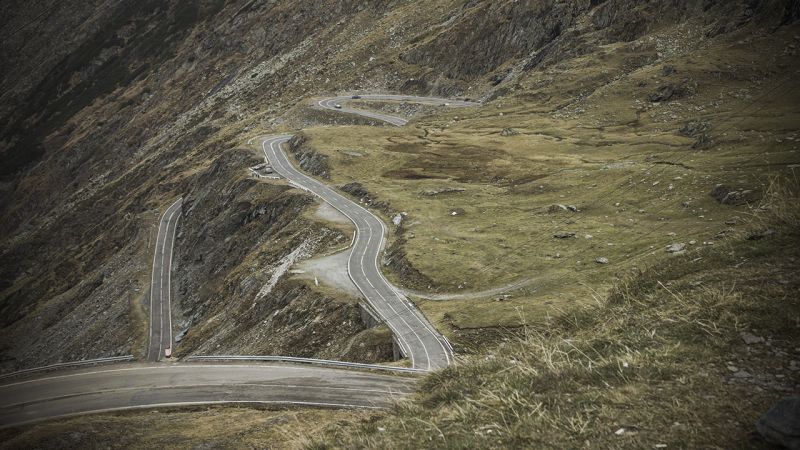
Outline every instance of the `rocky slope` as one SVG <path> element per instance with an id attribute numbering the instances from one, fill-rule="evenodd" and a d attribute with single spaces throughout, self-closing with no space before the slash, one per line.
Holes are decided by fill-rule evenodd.
<path id="1" fill-rule="evenodd" d="M 246 179 L 246 167 L 258 159 L 237 149 L 248 137 L 336 118 L 295 106 L 316 95 L 340 91 L 396 91 L 485 98 L 535 91 L 531 81 L 542 69 L 594 51 L 601 45 L 628 41 L 699 16 L 713 36 L 752 26 L 764 33 L 795 22 L 800 12 L 796 1 L 731 2 L 688 0 L 635 2 L 631 0 L 511 1 L 343 1 L 280 0 L 132 2 L 106 0 L 86 2 L 10 3 L 0 16 L 0 87 L 0 155 L 4 162 L 0 171 L 0 347 L 4 370 L 69 359 L 142 351 L 147 313 L 145 303 L 152 236 L 158 215 L 172 199 L 184 194 L 187 200 L 179 236 L 176 310 L 187 333 L 183 351 L 276 351 L 323 355 L 324 340 L 298 351 L 295 342 L 308 340 L 301 332 L 288 332 L 315 312 L 315 323 L 353 323 L 333 331 L 310 327 L 308 333 L 330 337 L 341 354 L 361 331 L 351 305 L 283 279 L 271 281 L 277 265 L 301 247 L 309 254 L 333 241 L 337 234 L 298 218 L 309 199 L 287 188 Z M 278 328 L 289 334 L 269 341 L 265 336 Z M 286 320 L 275 311 L 306 313 Z M 266 285 L 274 285 L 265 300 L 258 297 Z"/>

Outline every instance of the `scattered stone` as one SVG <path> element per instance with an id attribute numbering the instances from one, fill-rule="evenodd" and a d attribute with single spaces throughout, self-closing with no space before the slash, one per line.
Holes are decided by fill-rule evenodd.
<path id="1" fill-rule="evenodd" d="M 592 235 L 588 234 L 587 233 L 584 237 L 586 238 L 584 239 L 592 239 L 593 237 Z"/>
<path id="2" fill-rule="evenodd" d="M 676 91 L 675 86 L 671 84 L 660 86 L 657 91 L 649 96 L 649 100 L 652 102 L 659 102 L 666 101 L 670 99 L 674 96 Z"/>
<path id="3" fill-rule="evenodd" d="M 760 240 L 769 237 L 773 236 L 776 232 L 777 231 L 771 229 L 767 229 L 767 230 L 755 232 L 751 232 L 751 233 L 747 235 L 746 239 L 751 241 Z"/>
<path id="4" fill-rule="evenodd" d="M 689 245 L 694 245 L 698 242 L 695 240 L 690 240 L 689 243 Z"/>
<path id="5" fill-rule="evenodd" d="M 715 234 L 714 238 L 717 239 L 723 239 L 734 234 L 736 232 L 732 229 L 724 229 Z"/>
<path id="6" fill-rule="evenodd" d="M 732 226 L 737 225 L 741 222 L 741 220 L 738 216 L 734 216 L 725 221 L 725 224 L 728 225 Z"/>
<path id="7" fill-rule="evenodd" d="M 757 191 L 751 190 L 734 190 L 724 185 L 717 185 L 709 194 L 721 204 L 735 206 L 753 203 L 759 200 L 761 196 Z"/>
<path id="8" fill-rule="evenodd" d="M 548 207 L 548 213 L 556 213 L 562 211 L 566 211 L 568 210 L 567 206 L 560 204 L 553 204 Z"/>
<path id="9" fill-rule="evenodd" d="M 683 253 L 685 250 L 686 244 L 684 243 L 675 243 L 666 247 L 666 252 L 676 254 Z"/>
<path id="10" fill-rule="evenodd" d="M 709 122 L 702 120 L 692 120 L 685 123 L 678 131 L 679 134 L 690 137 L 695 137 L 701 135 L 709 130 L 711 127 Z"/>
<path id="11" fill-rule="evenodd" d="M 595 262 L 599 264 L 603 264 L 604 265 L 609 263 L 609 261 L 607 258 L 603 257 L 600 257 L 596 258 Z"/>
<path id="12" fill-rule="evenodd" d="M 501 131 L 500 135 L 505 137 L 510 136 L 518 135 L 520 133 L 519 132 L 512 128 L 505 128 Z"/>
<path id="13" fill-rule="evenodd" d="M 402 223 L 403 219 L 403 217 L 401 214 L 397 214 L 397 215 L 393 217 L 392 221 L 394 225 L 399 227 Z"/>
<path id="14" fill-rule="evenodd" d="M 463 215 L 465 214 L 465 210 L 461 208 L 455 208 L 450 211 L 450 215 L 452 216 Z"/>
<path id="15" fill-rule="evenodd" d="M 740 335 L 742 339 L 747 345 L 751 345 L 759 343 L 764 343 L 765 339 L 762 337 L 756 336 L 750 333 L 746 332 L 741 332 Z"/>
<path id="16" fill-rule="evenodd" d="M 574 205 L 566 205 L 566 208 L 570 211 L 575 212 L 579 212 L 578 208 Z"/>
<path id="17" fill-rule="evenodd" d="M 559 231 L 553 234 L 554 239 L 555 238 L 562 239 L 566 239 L 575 237 L 576 233 L 575 232 Z"/>
<path id="18" fill-rule="evenodd" d="M 781 445 L 792 450 L 800 450 L 800 397 L 788 397 L 780 400 L 760 418 L 756 425 L 757 430 L 768 442 Z"/>
<path id="19" fill-rule="evenodd" d="M 637 427 L 633 426 L 624 426 L 626 427 L 622 427 L 615 431 L 615 434 L 621 436 L 621 435 L 630 434 L 637 434 L 639 430 L 638 429 Z"/>
<path id="20" fill-rule="evenodd" d="M 748 378 L 752 378 L 752 375 L 748 372 L 744 370 L 736 371 L 733 375 L 734 378 L 744 379 Z"/>
<path id="21" fill-rule="evenodd" d="M 350 151 L 342 150 L 341 152 L 346 155 L 348 156 L 355 157 L 361 157 L 365 156 L 363 153 L 355 151 Z"/>

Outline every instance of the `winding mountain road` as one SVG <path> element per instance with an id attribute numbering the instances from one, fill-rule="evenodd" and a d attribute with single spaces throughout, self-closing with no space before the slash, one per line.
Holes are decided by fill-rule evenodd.
<path id="1" fill-rule="evenodd" d="M 297 186 L 318 196 L 348 217 L 356 227 L 356 236 L 348 261 L 348 273 L 353 282 L 370 304 L 379 314 L 392 331 L 399 344 L 404 355 L 410 357 L 413 367 L 428 370 L 439 368 L 451 364 L 452 352 L 446 340 L 438 333 L 409 301 L 394 289 L 383 276 L 379 269 L 378 260 L 384 244 L 385 224 L 372 213 L 321 182 L 295 169 L 281 148 L 292 136 L 285 135 L 266 138 L 262 143 L 262 147 L 274 170 Z"/>
<path id="2" fill-rule="evenodd" d="M 356 226 L 356 234 L 348 261 L 348 273 L 352 281 L 393 332 L 403 354 L 411 359 L 412 367 L 425 370 L 431 370 L 447 366 L 452 362 L 452 348 L 449 343 L 428 321 L 412 303 L 388 282 L 380 270 L 378 260 L 385 244 L 386 227 L 383 221 L 368 210 L 314 178 L 310 177 L 294 167 L 281 146 L 292 138 L 291 134 L 266 137 L 261 143 L 265 157 L 275 171 L 295 185 L 316 195 L 344 214 Z M 344 107 L 340 103 L 351 101 L 398 101 L 455 107 L 465 107 L 478 105 L 470 102 L 429 97 L 416 97 L 412 96 L 364 94 L 357 96 L 342 96 L 319 100 L 318 107 L 378 119 L 397 126 L 405 125 L 408 121 L 402 118 L 366 110 Z"/>
<path id="3" fill-rule="evenodd" d="M 182 198 L 174 202 L 163 214 L 159 223 L 155 248 L 150 290 L 150 320 L 149 343 L 146 357 L 147 361 L 156 362 L 163 358 L 167 349 L 171 350 L 173 342 L 171 312 L 171 276 L 172 256 L 178 220 L 181 214 Z"/>
<path id="4" fill-rule="evenodd" d="M 7 374 L 0 384 L 0 428 L 71 415 L 142 408 L 231 403 L 286 404 L 342 408 L 367 408 L 386 407 L 394 398 L 412 392 L 415 379 L 351 370 L 323 367 L 317 365 L 264 363 L 232 364 L 197 362 L 164 363 L 164 352 L 173 345 L 171 317 L 170 276 L 175 234 L 183 200 L 178 198 L 161 216 L 155 245 L 150 294 L 150 319 L 147 363 L 121 363 L 108 367 L 61 368 L 48 372 Z M 378 261 L 385 242 L 386 226 L 374 214 L 317 180 L 295 169 L 280 146 L 292 137 L 285 135 L 266 138 L 262 143 L 264 154 L 275 170 L 293 184 L 317 195 L 350 218 L 357 230 L 348 262 L 348 271 L 354 283 L 391 329 L 403 353 L 411 359 L 414 368 L 428 371 L 452 364 L 452 348 L 415 307 L 385 279 L 379 268 Z M 378 119 L 399 126 L 407 123 L 406 119 L 363 110 L 334 107 L 341 102 L 352 99 L 348 96 L 319 101 L 321 107 Z M 470 103 L 435 98 L 386 95 L 362 95 L 364 100 L 413 102 L 454 106 L 474 106 Z"/>
<path id="5" fill-rule="evenodd" d="M 0 386 L 0 429 L 42 420 L 88 413 L 108 412 L 128 409 L 234 403 L 259 404 L 283 404 L 338 408 L 379 408 L 388 406 L 393 399 L 411 392 L 414 386 L 414 379 L 348 370 L 281 364 L 228 364 L 186 363 L 160 364 L 127 363 L 112 366 L 65 370 L 4 381 Z"/>

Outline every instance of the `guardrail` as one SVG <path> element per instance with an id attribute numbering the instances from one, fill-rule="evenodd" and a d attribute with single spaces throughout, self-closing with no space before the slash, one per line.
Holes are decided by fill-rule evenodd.
<path id="1" fill-rule="evenodd" d="M 188 356 L 184 361 L 251 361 L 274 362 L 283 362 L 300 363 L 329 366 L 375 370 L 389 371 L 420 374 L 428 371 L 421 369 L 409 368 L 370 364 L 339 361 L 309 358 L 281 356 L 262 356 L 214 355 L 212 356 Z"/>
<path id="2" fill-rule="evenodd" d="M 136 358 L 132 355 L 128 355 L 122 356 L 76 361 L 58 363 L 45 366 L 27 369 L 22 370 L 5 374 L 0 374 L 0 380 L 37 372 L 38 372 L 67 367 L 77 367 L 89 365 L 108 363 L 127 362 L 132 361 Z"/>

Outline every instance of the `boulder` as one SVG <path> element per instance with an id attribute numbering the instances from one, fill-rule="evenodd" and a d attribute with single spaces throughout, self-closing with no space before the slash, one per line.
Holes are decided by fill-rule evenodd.
<path id="1" fill-rule="evenodd" d="M 794 450 L 800 450 L 800 397 L 787 397 L 779 401 L 759 419 L 756 425 L 757 430 L 768 442 L 779 445 Z"/>
<path id="2" fill-rule="evenodd" d="M 575 232 L 559 231 L 553 234 L 554 239 L 555 238 L 562 239 L 566 239 L 575 237 L 576 233 Z"/>
<path id="3" fill-rule="evenodd" d="M 666 252 L 676 254 L 683 253 L 685 250 L 686 244 L 684 243 L 675 243 L 666 247 Z"/>
<path id="4" fill-rule="evenodd" d="M 737 206 L 735 205 L 743 205 L 756 202 L 760 199 L 760 195 L 756 190 L 742 189 L 736 190 L 720 184 L 714 187 L 710 193 L 711 196 L 717 200 L 720 204 Z"/>
<path id="5" fill-rule="evenodd" d="M 599 264 L 603 264 L 604 265 L 609 263 L 609 261 L 607 258 L 603 257 L 600 257 L 596 258 L 595 262 Z"/>
<path id="6" fill-rule="evenodd" d="M 746 239 L 752 241 L 761 240 L 766 238 L 771 237 L 776 234 L 776 231 L 772 229 L 766 229 L 768 230 L 756 231 L 750 232 L 746 237 Z"/>
<path id="7" fill-rule="evenodd" d="M 741 332 L 740 335 L 742 339 L 747 345 L 751 345 L 765 342 L 765 338 L 757 336 L 747 332 Z"/>
<path id="8" fill-rule="evenodd" d="M 679 134 L 689 137 L 697 137 L 703 134 L 708 131 L 711 127 L 709 122 L 704 120 L 692 120 L 685 123 L 678 131 Z"/>
<path id="9" fill-rule="evenodd" d="M 454 208 L 450 210 L 450 215 L 453 216 L 464 215 L 466 211 L 462 208 Z"/>
<path id="10" fill-rule="evenodd" d="M 566 205 L 558 204 L 553 204 L 548 207 L 548 213 L 556 213 L 562 211 L 567 211 L 568 209 Z"/>
<path id="11" fill-rule="evenodd" d="M 652 102 L 657 102 L 666 101 L 673 97 L 675 91 L 675 87 L 669 83 L 668 85 L 664 85 L 658 88 L 656 92 L 650 95 L 649 100 Z"/>

